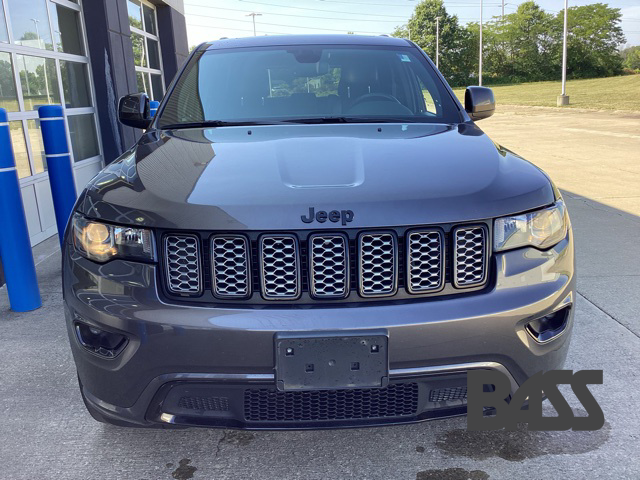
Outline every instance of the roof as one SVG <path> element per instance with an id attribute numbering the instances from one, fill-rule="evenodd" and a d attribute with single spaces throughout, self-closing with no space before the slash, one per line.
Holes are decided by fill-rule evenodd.
<path id="1" fill-rule="evenodd" d="M 225 38 L 203 44 L 202 48 L 206 48 L 207 50 L 218 49 L 263 46 L 280 46 L 303 45 L 361 45 L 406 47 L 412 44 L 405 39 L 385 36 L 371 36 L 347 34 L 341 35 L 285 35 L 263 36 L 236 38 Z"/>

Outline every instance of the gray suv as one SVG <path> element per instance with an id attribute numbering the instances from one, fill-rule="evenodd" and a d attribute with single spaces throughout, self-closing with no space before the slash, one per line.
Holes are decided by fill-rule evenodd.
<path id="1" fill-rule="evenodd" d="M 396 424 L 466 413 L 466 372 L 478 369 L 497 370 L 508 376 L 514 391 L 534 373 L 562 367 L 568 349 L 575 301 L 574 248 L 568 214 L 559 191 L 539 168 L 491 141 L 474 123 L 494 112 L 493 92 L 485 87 L 468 87 L 463 108 L 429 58 L 414 44 L 402 38 L 347 36 L 294 36 L 223 39 L 196 47 L 152 118 L 145 94 L 123 96 L 118 109 L 121 123 L 146 130 L 136 144 L 97 175 L 80 195 L 64 238 L 63 279 L 66 321 L 83 398 L 91 415 L 99 421 L 126 426 L 202 426 L 257 429 L 317 428 Z"/>

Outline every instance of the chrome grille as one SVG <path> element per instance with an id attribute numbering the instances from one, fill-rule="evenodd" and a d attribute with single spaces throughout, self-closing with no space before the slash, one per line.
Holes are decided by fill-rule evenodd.
<path id="1" fill-rule="evenodd" d="M 438 230 L 432 230 L 428 231 L 413 231 L 408 235 L 407 254 L 408 261 L 407 272 L 408 276 L 407 287 L 410 293 L 420 293 L 428 291 L 438 290 L 444 285 L 444 269 L 443 234 Z"/>
<path id="2" fill-rule="evenodd" d="M 390 233 L 367 233 L 360 235 L 359 265 L 360 281 L 360 294 L 363 296 L 385 296 L 394 294 L 397 287 L 397 242 L 394 234 Z"/>
<path id="3" fill-rule="evenodd" d="M 487 283 L 491 247 L 489 229 L 485 223 L 454 227 L 448 232 L 438 226 L 410 229 L 306 233 L 302 232 L 283 233 L 188 233 L 180 234 L 169 232 L 162 234 L 163 291 L 171 296 L 189 297 L 198 302 L 234 301 L 245 300 L 253 305 L 268 300 L 294 301 L 301 298 L 304 302 L 349 299 L 357 303 L 357 294 L 367 300 L 395 296 L 406 299 L 411 295 L 447 295 L 459 293 L 464 289 L 480 289 Z"/>
<path id="4" fill-rule="evenodd" d="M 167 285 L 170 292 L 177 294 L 198 294 L 202 291 L 201 268 L 199 246 L 199 241 L 197 237 L 192 235 L 167 235 L 165 238 L 165 253 Z"/>
<path id="5" fill-rule="evenodd" d="M 319 298 L 344 298 L 348 293 L 348 281 L 349 277 L 348 258 L 348 246 L 346 237 L 340 234 L 324 235 L 312 235 L 309 244 L 311 291 L 313 296 Z"/>
<path id="6" fill-rule="evenodd" d="M 487 236 L 486 229 L 481 226 L 473 226 L 469 227 L 460 227 L 454 230 L 454 286 L 459 287 L 476 286 L 484 283 L 486 279 L 487 265 Z"/>
<path id="7" fill-rule="evenodd" d="M 245 237 L 240 235 L 221 235 L 213 237 L 211 247 L 212 275 L 212 283 L 214 295 L 220 298 L 235 297 L 245 297 L 249 295 L 250 291 L 250 282 L 249 251 L 247 241 Z"/>
<path id="8" fill-rule="evenodd" d="M 260 241 L 260 254 L 263 295 L 265 299 L 293 299 L 298 297 L 300 293 L 300 267 L 298 247 L 296 238 L 291 235 L 264 235 Z"/>

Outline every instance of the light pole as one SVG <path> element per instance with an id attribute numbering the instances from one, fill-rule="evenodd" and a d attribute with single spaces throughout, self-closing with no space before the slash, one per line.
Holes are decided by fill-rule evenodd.
<path id="1" fill-rule="evenodd" d="M 439 21 L 440 17 L 436 17 L 436 66 L 439 70 Z"/>
<path id="2" fill-rule="evenodd" d="M 557 106 L 569 105 L 569 97 L 566 93 L 566 80 L 567 58 L 567 43 L 568 21 L 568 0 L 565 0 L 564 19 L 563 47 L 562 68 L 562 93 L 557 98 Z"/>
<path id="3" fill-rule="evenodd" d="M 255 17 L 258 16 L 262 16 L 262 14 L 253 12 L 252 13 L 245 15 L 247 16 L 251 16 L 253 21 L 253 26 L 254 36 L 256 36 L 256 28 Z"/>
<path id="4" fill-rule="evenodd" d="M 46 59 L 43 59 L 44 61 L 43 69 L 44 73 L 45 89 L 47 97 L 47 103 L 50 103 L 51 99 L 50 98 L 50 92 L 48 83 L 47 64 Z M 38 43 L 38 48 L 43 48 L 41 45 L 41 40 L 39 34 L 38 22 L 41 20 L 33 18 L 29 20 L 31 20 L 34 24 L 36 32 Z"/>
<path id="5" fill-rule="evenodd" d="M 479 29 L 480 27 L 479 34 L 479 86 L 482 86 L 482 72 L 483 50 L 483 36 L 482 38 L 483 30 L 483 2 L 484 1 L 480 0 L 480 20 Z"/>

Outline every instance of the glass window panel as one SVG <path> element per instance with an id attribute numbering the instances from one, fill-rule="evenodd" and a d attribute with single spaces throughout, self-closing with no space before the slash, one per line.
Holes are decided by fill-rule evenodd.
<path id="1" fill-rule="evenodd" d="M 138 93 L 147 93 L 148 96 L 150 91 L 149 86 L 149 81 L 148 76 L 146 73 L 142 72 L 136 72 L 138 91 Z"/>
<path id="2" fill-rule="evenodd" d="M 46 6 L 46 0 L 33 0 L 29 1 L 19 0 L 7 0 L 13 35 L 14 43 L 25 46 L 50 50 L 53 50 L 52 38 L 48 18 Z"/>
<path id="3" fill-rule="evenodd" d="M 160 69 L 160 64 L 159 49 L 158 42 L 154 40 L 148 39 L 147 38 L 148 53 L 149 67 L 155 69 Z"/>
<path id="4" fill-rule="evenodd" d="M 47 167 L 45 154 L 40 126 L 40 121 L 37 119 L 29 119 L 27 122 L 27 131 L 33 157 L 33 163 L 35 171 L 34 174 L 42 173 L 47 170 Z"/>
<path id="5" fill-rule="evenodd" d="M 148 6 L 143 4 L 142 6 L 144 19 L 144 28 L 146 32 L 157 36 L 156 28 L 155 17 L 155 10 Z"/>
<path id="6" fill-rule="evenodd" d="M 91 106 L 91 101 L 87 75 L 87 64 L 61 60 L 60 64 L 65 102 L 67 108 L 86 107 Z"/>
<path id="7" fill-rule="evenodd" d="M 127 6 L 130 25 L 138 29 L 142 29 L 142 18 L 141 13 L 140 2 L 136 0 L 127 0 Z"/>
<path id="8" fill-rule="evenodd" d="M 161 75 L 151 74 L 150 77 L 151 77 L 152 95 L 152 100 L 161 101 L 164 93 L 162 79 Z"/>
<path id="9" fill-rule="evenodd" d="M 84 51 L 79 17 L 79 13 L 75 11 L 57 4 L 51 4 L 50 7 L 54 32 L 54 39 L 56 44 L 57 50 L 67 53 L 79 55 L 84 55 Z"/>
<path id="10" fill-rule="evenodd" d="M 22 55 L 18 54 L 16 57 L 16 66 L 19 71 L 20 80 L 25 108 L 27 110 L 32 110 L 41 105 L 48 104 L 60 104 L 60 91 L 59 93 L 57 74 L 54 59 Z"/>
<path id="11" fill-rule="evenodd" d="M 22 121 L 9 121 L 11 140 L 19 179 L 20 178 L 24 178 L 31 175 L 31 170 L 25 140 Z"/>
<path id="12" fill-rule="evenodd" d="M 67 117 L 74 159 L 76 162 L 99 155 L 98 144 L 93 114 L 83 114 L 81 115 L 71 115 Z"/>
<path id="13" fill-rule="evenodd" d="M 132 33 L 131 36 L 134 58 L 134 62 L 136 66 L 148 67 L 147 56 L 146 54 L 144 37 L 140 34 Z"/>
<path id="14" fill-rule="evenodd" d="M 6 21 L 4 13 L 4 9 L 0 8 L 0 42 L 1 42 L 9 43 L 8 36 L 6 24 Z M 1 8 L 1 3 L 0 6 Z"/>
<path id="15" fill-rule="evenodd" d="M 0 107 L 5 109 L 9 112 L 18 111 L 19 107 L 15 85 L 15 80 L 14 73 L 11 61 L 11 54 L 4 52 L 0 52 Z"/>

